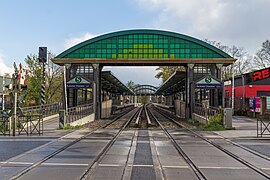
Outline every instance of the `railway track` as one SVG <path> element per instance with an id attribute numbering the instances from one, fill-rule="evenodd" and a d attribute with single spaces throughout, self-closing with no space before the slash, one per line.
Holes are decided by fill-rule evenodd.
<path id="1" fill-rule="evenodd" d="M 138 111 L 137 109 L 133 109 L 126 112 L 125 112 L 121 114 L 111 121 L 100 127 L 91 130 L 90 132 L 79 138 L 77 138 L 61 148 L 48 155 L 42 159 L 32 164 L 15 175 L 14 175 L 9 179 L 18 179 L 23 176 L 30 172 L 34 169 L 40 166 L 47 161 L 51 159 L 60 153 L 66 150 L 76 144 L 85 139 L 90 135 L 101 129 L 108 128 L 109 128 L 115 124 L 119 127 L 120 123 L 120 129 L 119 131 L 106 146 L 96 158 L 93 163 L 90 164 L 85 172 L 81 177 L 82 180 L 94 164 L 106 151 L 111 145 L 115 140 L 116 137 L 123 131 L 133 118 L 136 114 L 137 116 Z M 128 116 L 125 118 L 123 118 L 124 116 Z M 121 118 L 125 119 L 121 120 Z M 122 122 L 118 123 L 120 121 Z"/>
<path id="2" fill-rule="evenodd" d="M 200 134 L 190 129 L 185 127 L 185 125 L 180 122 L 175 120 L 172 116 L 172 115 L 159 108 L 155 107 L 152 107 L 148 109 L 151 113 L 152 117 L 160 126 L 165 133 L 170 139 L 179 153 L 186 161 L 193 170 L 199 179 L 207 179 L 207 173 L 203 172 L 203 170 L 198 166 L 181 147 L 181 144 L 179 144 L 172 133 L 167 130 L 165 121 L 168 121 L 169 123 L 173 123 L 179 127 L 180 128 L 182 128 L 185 133 L 185 135 L 190 135 L 188 136 L 193 137 L 200 138 L 202 142 L 203 141 L 209 144 L 215 148 L 221 151 L 235 160 L 239 162 L 243 165 L 249 170 L 254 172 L 260 176 L 267 179 L 270 179 L 270 174 L 265 171 L 261 168 L 257 166 L 252 164 L 244 159 L 240 157 L 236 154 L 224 148 L 217 143 L 214 142 L 204 137 Z M 261 155 L 241 146 L 240 146 L 235 143 L 231 143 L 233 144 L 259 157 L 269 162 L 269 158 Z"/>
<path id="3" fill-rule="evenodd" d="M 27 167 L 12 177 L 11 179 L 27 179 L 36 168 L 44 166 L 50 163 L 52 159 L 57 159 L 56 156 L 71 149 L 82 141 L 93 143 L 97 140 L 104 140 L 102 147 L 94 156 L 94 158 L 82 167 L 80 173 L 77 173 L 76 179 L 95 179 L 97 174 L 101 171 L 102 167 L 118 167 L 123 166 L 124 168 L 119 175 L 119 179 L 126 179 L 126 177 L 132 177 L 136 172 L 133 168 L 153 167 L 155 172 L 159 171 L 160 179 L 167 179 L 168 172 L 165 168 L 183 168 L 193 174 L 191 179 L 214 179 L 209 174 L 209 170 L 214 171 L 223 170 L 229 173 L 235 169 L 232 168 L 238 168 L 252 174 L 258 179 L 270 179 L 270 175 L 261 168 L 247 161 L 236 154 L 224 148 L 217 143 L 204 137 L 199 133 L 190 129 L 185 127 L 185 125 L 175 119 L 175 117 L 167 112 L 152 105 L 145 105 L 141 107 L 134 109 L 128 112 L 123 113 L 110 122 L 105 124 L 104 126 L 93 129 L 88 133 L 81 137 L 73 140 L 69 143 L 51 154 Z M 205 145 L 197 147 L 207 148 L 219 152 L 224 159 L 237 162 L 237 166 L 224 167 L 221 162 L 214 162 L 215 166 L 203 166 L 200 160 L 196 159 L 191 149 L 187 150 L 187 143 L 194 143 L 195 147 L 199 144 Z M 170 147 L 176 150 L 174 157 L 175 156 L 184 160 L 183 166 L 170 167 L 170 165 L 163 165 L 164 161 L 159 160 L 160 156 L 157 152 L 161 152 L 156 146 L 163 142 L 164 140 L 171 143 Z M 112 164 L 107 160 L 109 155 L 111 157 L 115 155 L 108 153 L 118 146 L 117 144 L 126 143 L 128 137 L 130 145 L 127 154 L 128 160 L 123 164 Z M 147 141 L 151 147 L 151 152 L 148 156 L 153 156 L 153 147 L 156 148 L 156 161 L 160 164 L 155 163 L 145 164 L 133 164 L 133 158 L 139 160 L 139 156 L 142 151 L 138 149 L 139 154 L 134 153 L 138 145 L 141 146 L 146 145 Z M 210 154 L 204 148 L 201 152 L 200 157 L 206 154 Z M 143 131 L 150 135 L 147 136 L 143 135 L 137 135 Z M 162 134 L 162 140 L 155 136 L 155 134 Z M 208 160 L 213 162 L 215 157 L 212 159 Z M 270 161 L 268 157 L 265 161 Z M 164 139 L 165 135 L 168 140 Z M 126 175 L 130 172 L 130 176 Z M 94 133 L 98 136 L 93 136 Z M 152 177 L 155 176 L 152 172 Z M 132 168 L 132 173 L 131 172 L 130 168 Z"/>
<path id="4" fill-rule="evenodd" d="M 122 120 L 118 121 L 116 121 L 105 128 L 111 128 L 112 125 L 117 122 L 117 126 L 119 126 L 119 121 L 120 123 L 120 128 L 119 130 L 109 142 L 98 155 L 95 159 L 93 163 L 90 164 L 80 178 L 81 180 L 88 179 L 89 179 L 91 175 L 94 170 L 93 169 L 94 165 L 95 165 L 100 161 L 113 145 L 122 132 L 126 129 L 131 122 L 133 120 L 137 117 L 135 116 L 140 116 L 140 109 L 139 109 L 134 112 L 130 112 L 130 114 L 127 118 L 127 119 Z M 114 125 L 113 127 L 115 128 Z"/>

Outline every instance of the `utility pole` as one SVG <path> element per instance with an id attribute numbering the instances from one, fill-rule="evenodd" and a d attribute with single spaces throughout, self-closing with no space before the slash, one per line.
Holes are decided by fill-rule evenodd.
<path id="1" fill-rule="evenodd" d="M 234 100 L 235 102 L 234 95 L 234 62 L 232 65 L 232 114 L 234 114 Z"/>
<path id="2" fill-rule="evenodd" d="M 2 92 L 2 111 L 6 110 L 5 109 L 5 76 L 3 76 L 3 81 L 2 85 L 3 83 Z"/>
<path id="3" fill-rule="evenodd" d="M 12 78 L 13 84 L 13 88 L 12 86 L 13 90 L 14 98 L 13 105 L 14 103 L 13 119 L 12 125 L 13 127 L 12 135 L 14 136 L 16 135 L 16 131 L 17 115 L 17 100 L 18 84 L 18 80 L 17 82 L 18 76 L 18 70 L 15 63 L 14 62 L 14 67 L 15 73 L 14 73 Z"/>

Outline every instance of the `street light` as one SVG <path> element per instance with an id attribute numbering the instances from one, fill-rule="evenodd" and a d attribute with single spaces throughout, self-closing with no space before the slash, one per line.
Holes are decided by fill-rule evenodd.
<path id="1" fill-rule="evenodd" d="M 63 76 L 64 80 L 64 92 L 65 104 L 65 108 L 66 114 L 68 110 L 67 95 L 67 88 L 66 73 L 66 69 L 69 69 L 71 66 L 71 64 L 64 64 L 63 68 L 64 66 L 64 78 Z"/>

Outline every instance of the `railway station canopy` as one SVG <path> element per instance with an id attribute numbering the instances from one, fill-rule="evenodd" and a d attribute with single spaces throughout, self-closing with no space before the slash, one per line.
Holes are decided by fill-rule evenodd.
<path id="1" fill-rule="evenodd" d="M 186 77 L 186 73 L 181 71 L 175 71 L 161 86 L 157 89 L 155 94 L 158 95 L 169 95 L 173 94 L 177 92 L 183 91 L 185 88 Z"/>
<path id="2" fill-rule="evenodd" d="M 115 32 L 103 35 L 87 40 L 72 47 L 63 52 L 56 57 L 53 62 L 60 65 L 79 63 L 77 64 L 92 63 L 107 65 L 169 65 L 193 63 L 220 63 L 226 65 L 233 63 L 234 59 L 223 51 L 205 42 L 195 38 L 181 34 L 172 32 L 157 30 L 128 30 L 124 31 Z"/>
<path id="3" fill-rule="evenodd" d="M 102 71 L 101 74 L 101 82 L 102 90 L 116 94 L 123 94 L 130 95 L 134 95 L 134 92 L 131 90 L 125 85 L 117 78 L 115 76 L 111 71 Z"/>

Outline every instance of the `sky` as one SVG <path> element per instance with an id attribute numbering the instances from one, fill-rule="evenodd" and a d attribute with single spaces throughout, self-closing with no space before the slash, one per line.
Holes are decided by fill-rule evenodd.
<path id="1" fill-rule="evenodd" d="M 13 62 L 24 64 L 25 57 L 30 54 L 37 54 L 39 46 L 47 46 L 48 50 L 55 54 L 59 54 L 68 48 L 80 42 L 96 36 L 115 31 L 131 29 L 158 29 L 172 31 L 191 36 L 200 39 L 207 39 L 221 42 L 222 44 L 230 46 L 235 45 L 244 48 L 249 54 L 254 55 L 264 41 L 270 38 L 270 25 L 269 21 L 270 13 L 270 0 L 179 0 L 90 0 L 48 0 L 44 1 L 30 0 L 0 0 L 0 74 L 9 73 L 13 72 Z M 121 81 L 125 83 L 130 80 L 140 84 L 147 84 L 158 85 L 162 82 L 154 77 L 157 72 L 154 67 L 107 67 L 106 70 L 111 70 Z"/>

